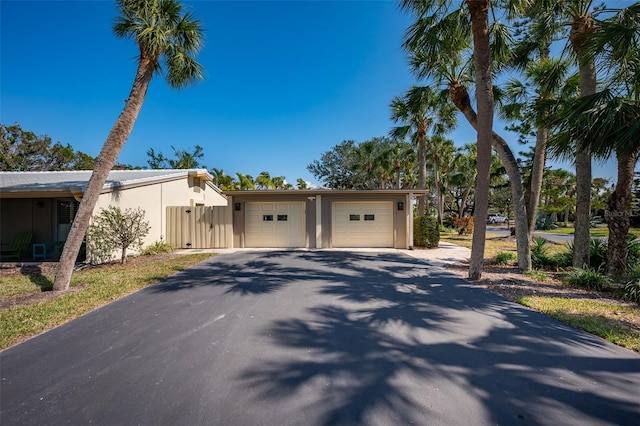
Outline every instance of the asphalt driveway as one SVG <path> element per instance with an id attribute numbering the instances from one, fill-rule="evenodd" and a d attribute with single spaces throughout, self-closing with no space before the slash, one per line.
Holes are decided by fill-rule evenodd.
<path id="1" fill-rule="evenodd" d="M 239 252 L 222 255 L 51 331 L 0 353 L 0 424 L 197 425 L 469 424 L 637 424 L 640 414 L 640 356 L 495 296 L 424 262 L 399 253 L 357 253 L 330 251 Z"/>

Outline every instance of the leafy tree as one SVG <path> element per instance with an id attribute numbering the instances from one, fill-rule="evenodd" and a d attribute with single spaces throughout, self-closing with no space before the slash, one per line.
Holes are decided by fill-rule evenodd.
<path id="1" fill-rule="evenodd" d="M 314 161 L 306 167 L 312 173 L 317 180 L 324 183 L 328 187 L 334 189 L 364 189 L 367 185 L 367 181 L 365 176 L 355 170 L 355 152 L 357 145 L 355 141 L 351 140 L 345 140 L 328 151 L 322 154 L 320 159 Z"/>
<path id="2" fill-rule="evenodd" d="M 93 218 L 92 222 L 87 231 L 88 256 L 93 263 L 103 263 L 112 259 L 113 253 L 118 248 L 121 252 L 121 264 L 126 263 L 127 253 L 128 248 L 137 249 L 142 247 L 144 238 L 149 234 L 149 221 L 144 221 L 145 211 L 140 208 L 122 210 L 116 206 L 111 205 L 105 209 L 101 209 L 101 213 Z"/>
<path id="3" fill-rule="evenodd" d="M 32 132 L 23 130 L 18 124 L 9 126 L 0 124 L 0 169 L 4 171 L 49 171 L 72 170 L 85 170 L 93 168 L 94 158 L 80 151 L 75 151 L 70 144 L 64 145 L 59 142 L 53 143 L 51 138 L 47 136 L 37 136 Z"/>
<path id="4" fill-rule="evenodd" d="M 162 72 L 161 62 L 164 58 L 166 80 L 171 87 L 182 88 L 202 78 L 202 66 L 195 61 L 194 57 L 201 48 L 203 37 L 203 31 L 199 22 L 188 12 L 183 14 L 181 4 L 175 0 L 116 0 L 120 14 L 113 28 L 117 37 L 134 39 L 139 48 L 139 54 L 135 78 L 124 108 L 110 132 L 97 159 L 95 167 L 84 194 L 63 250 L 55 277 L 53 288 L 57 290 L 66 290 L 69 285 L 76 257 L 89 224 L 90 218 L 106 179 L 131 132 L 143 103 L 153 75 Z"/>

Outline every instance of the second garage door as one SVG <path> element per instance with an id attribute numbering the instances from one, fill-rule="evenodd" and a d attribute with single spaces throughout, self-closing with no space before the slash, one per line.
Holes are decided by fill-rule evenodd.
<path id="1" fill-rule="evenodd" d="M 332 247 L 393 247 L 393 202 L 333 202 L 332 207 Z"/>
<path id="2" fill-rule="evenodd" d="M 305 202 L 247 202 L 245 210 L 245 247 L 306 247 L 305 219 Z"/>

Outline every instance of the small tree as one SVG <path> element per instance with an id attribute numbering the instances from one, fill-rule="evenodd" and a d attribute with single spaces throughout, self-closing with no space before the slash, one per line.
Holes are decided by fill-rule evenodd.
<path id="1" fill-rule="evenodd" d="M 87 237 L 88 257 L 91 263 L 102 263 L 112 259 L 114 250 L 121 249 L 121 264 L 126 263 L 127 249 L 129 248 L 138 249 L 142 246 L 144 237 L 149 234 L 149 221 L 144 221 L 145 211 L 139 208 L 135 209 L 127 209 L 123 211 L 118 207 L 114 206 L 110 206 L 105 209 L 101 209 L 101 213 L 93 218 L 93 220 L 87 232 Z"/>

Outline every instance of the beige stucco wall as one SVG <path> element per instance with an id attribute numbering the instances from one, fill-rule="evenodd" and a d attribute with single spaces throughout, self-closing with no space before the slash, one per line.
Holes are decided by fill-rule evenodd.
<path id="1" fill-rule="evenodd" d="M 145 212 L 145 220 L 149 221 L 150 231 L 144 241 L 145 246 L 165 239 L 166 227 L 166 206 L 193 206 L 197 205 L 214 206 L 223 206 L 227 204 L 227 199 L 201 180 L 198 186 L 198 179 L 195 186 L 193 178 L 185 178 L 183 179 L 124 189 L 101 194 L 94 210 L 94 214 L 98 214 L 101 209 L 113 205 L 117 206 L 124 210 L 128 208 L 134 209 L 140 206 Z"/>

